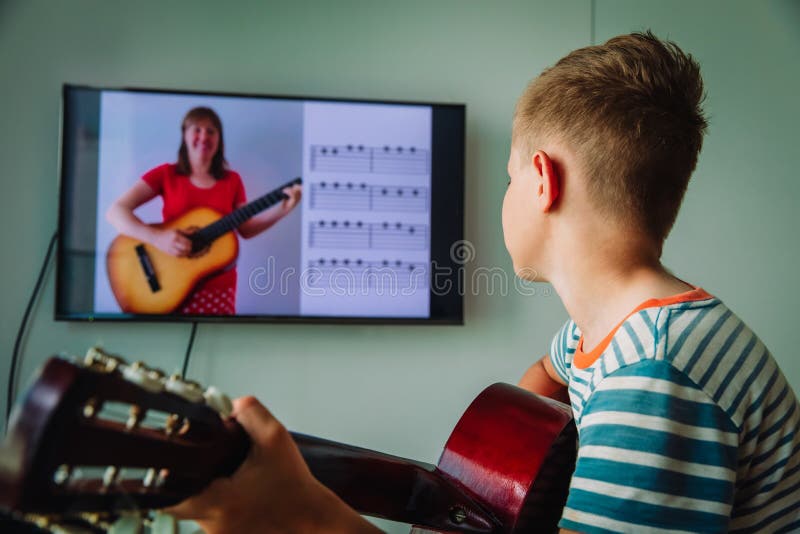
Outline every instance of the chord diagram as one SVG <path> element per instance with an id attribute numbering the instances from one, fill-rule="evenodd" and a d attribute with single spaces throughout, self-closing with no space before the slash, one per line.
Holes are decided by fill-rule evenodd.
<path id="1" fill-rule="evenodd" d="M 428 225 L 384 222 L 380 223 L 365 223 L 361 221 L 320 221 L 311 221 L 309 229 L 309 248 L 359 249 L 425 250 L 428 245 Z"/>
<path id="2" fill-rule="evenodd" d="M 430 170 L 430 164 L 429 151 L 415 147 L 392 146 L 370 147 L 349 144 L 337 146 L 311 145 L 310 165 L 311 171 L 328 172 L 372 173 L 397 174 L 428 174 Z"/>
<path id="3" fill-rule="evenodd" d="M 351 288 L 356 289 L 412 289 L 428 287 L 428 273 L 427 266 L 423 263 L 398 260 L 365 261 L 361 259 L 339 258 L 322 258 L 309 261 L 308 266 L 316 272 L 310 273 L 309 282 L 312 287 L 333 287 L 339 290 Z"/>
<path id="4" fill-rule="evenodd" d="M 428 188 L 424 187 L 402 186 L 378 186 L 362 183 L 331 181 L 322 181 L 311 184 L 310 201 L 310 208 L 317 209 L 359 211 L 382 211 L 423 212 L 427 210 L 428 202 Z"/>

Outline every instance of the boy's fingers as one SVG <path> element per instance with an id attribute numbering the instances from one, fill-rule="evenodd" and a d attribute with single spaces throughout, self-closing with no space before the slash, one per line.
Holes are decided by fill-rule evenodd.
<path id="1" fill-rule="evenodd" d="M 233 415 L 242 426 L 250 437 L 256 442 L 263 445 L 270 445 L 278 434 L 285 432 L 280 422 L 270 413 L 268 409 L 255 398 L 251 396 L 239 398 L 233 401 L 234 406 Z"/>

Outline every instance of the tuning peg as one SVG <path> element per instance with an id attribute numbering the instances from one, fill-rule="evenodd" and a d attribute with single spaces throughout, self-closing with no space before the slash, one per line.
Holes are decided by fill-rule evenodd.
<path id="1" fill-rule="evenodd" d="M 136 362 L 130 365 L 122 365 L 121 370 L 122 376 L 127 380 L 138 385 L 144 389 L 152 393 L 158 393 L 164 390 L 163 376 L 163 372 L 156 370 L 150 369 L 142 362 Z"/>
<path id="2" fill-rule="evenodd" d="M 139 406 L 135 405 L 131 405 L 129 411 L 129 416 L 126 422 L 126 427 L 128 430 L 132 430 L 137 427 L 143 418 L 144 412 Z"/>
<path id="3" fill-rule="evenodd" d="M 152 379 L 158 380 L 162 382 L 164 381 L 166 377 L 166 373 L 163 371 L 157 368 L 149 368 L 148 371 L 149 374 Z"/>
<path id="4" fill-rule="evenodd" d="M 172 414 L 167 417 L 164 430 L 168 437 L 174 434 L 178 424 L 180 418 L 176 414 Z"/>
<path id="5" fill-rule="evenodd" d="M 98 346 L 89 348 L 84 359 L 84 365 L 105 372 L 113 372 L 119 367 L 125 364 L 125 360 L 115 355 L 106 352 Z"/>
<path id="6" fill-rule="evenodd" d="M 97 413 L 100 403 L 97 398 L 92 397 L 88 400 L 84 406 L 82 412 L 84 417 L 89 418 L 93 418 Z"/>
<path id="7" fill-rule="evenodd" d="M 177 432 L 179 434 L 184 434 L 188 432 L 190 428 L 190 420 L 186 418 L 181 419 L 181 417 L 172 413 L 166 419 L 164 431 L 167 436 L 171 436 Z M 179 423 L 181 423 L 180 429 L 178 427 Z"/>
<path id="8" fill-rule="evenodd" d="M 71 467 L 65 464 L 61 464 L 56 470 L 53 476 L 53 481 L 58 485 L 62 485 L 66 483 L 69 479 L 71 477 L 72 471 Z"/>
<path id="9" fill-rule="evenodd" d="M 169 475 L 169 470 L 162 467 L 159 471 L 155 481 L 155 485 L 157 488 L 161 487 L 165 484 L 167 479 Z"/>
<path id="10" fill-rule="evenodd" d="M 218 412 L 223 418 L 230 416 L 233 410 L 233 406 L 229 397 L 223 393 L 218 388 L 211 386 L 206 389 L 203 395 L 206 405 Z"/>
<path id="11" fill-rule="evenodd" d="M 113 485 L 116 481 L 119 474 L 119 468 L 115 466 L 110 466 L 105 469 L 103 480 L 103 485 L 106 487 Z"/>
<path id="12" fill-rule="evenodd" d="M 101 520 L 100 514 L 95 512 L 89 512 L 87 513 L 81 513 L 80 516 L 81 519 L 93 525 L 99 525 Z"/>
<path id="13" fill-rule="evenodd" d="M 21 518 L 25 521 L 33 524 L 41 529 L 49 529 L 51 526 L 51 518 L 45 515 L 33 514 L 24 514 Z"/>
<path id="14" fill-rule="evenodd" d="M 174 374 L 166 381 L 164 387 L 167 391 L 179 396 L 190 402 L 204 402 L 203 389 L 195 382 L 181 379 L 180 375 Z"/>

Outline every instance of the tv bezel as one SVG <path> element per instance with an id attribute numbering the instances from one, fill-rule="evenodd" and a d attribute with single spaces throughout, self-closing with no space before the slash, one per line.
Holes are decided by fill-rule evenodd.
<path id="1" fill-rule="evenodd" d="M 58 183 L 59 195 L 54 316 L 55 321 L 131 323 L 140 322 L 221 323 L 348 324 L 375 325 L 464 325 L 464 295 L 460 290 L 464 267 L 452 254 L 452 247 L 464 240 L 466 122 L 466 105 L 459 103 L 310 96 L 134 87 L 108 87 L 66 83 L 62 85 L 58 154 Z M 62 289 L 67 283 L 65 269 L 64 229 L 67 223 L 66 189 L 67 139 L 69 125 L 68 92 L 72 90 L 113 91 L 163 94 L 272 99 L 281 100 L 371 104 L 428 106 L 456 113 L 453 126 L 461 131 L 448 136 L 458 135 L 462 142 L 443 146 L 442 131 L 437 138 L 432 116 L 431 165 L 431 231 L 430 242 L 431 262 L 450 270 L 451 290 L 442 295 L 434 295 L 429 282 L 430 316 L 426 318 L 296 315 L 184 315 L 178 314 L 76 313 L 64 312 Z M 446 147 L 455 153 L 446 156 L 451 168 L 441 170 L 442 154 Z M 439 206 L 448 208 L 446 218 L 441 209 L 436 211 L 436 202 L 440 197 Z"/>

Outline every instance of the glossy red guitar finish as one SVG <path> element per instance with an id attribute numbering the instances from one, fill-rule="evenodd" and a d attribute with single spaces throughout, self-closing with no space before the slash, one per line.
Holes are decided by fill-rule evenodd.
<path id="1" fill-rule="evenodd" d="M 484 390 L 473 402 L 459 421 L 446 444 L 438 466 L 444 474 L 470 490 L 499 520 L 499 532 L 510 533 L 533 532 L 546 532 L 556 530 L 566 498 L 576 453 L 576 432 L 569 407 L 510 385 L 497 383 Z"/>

